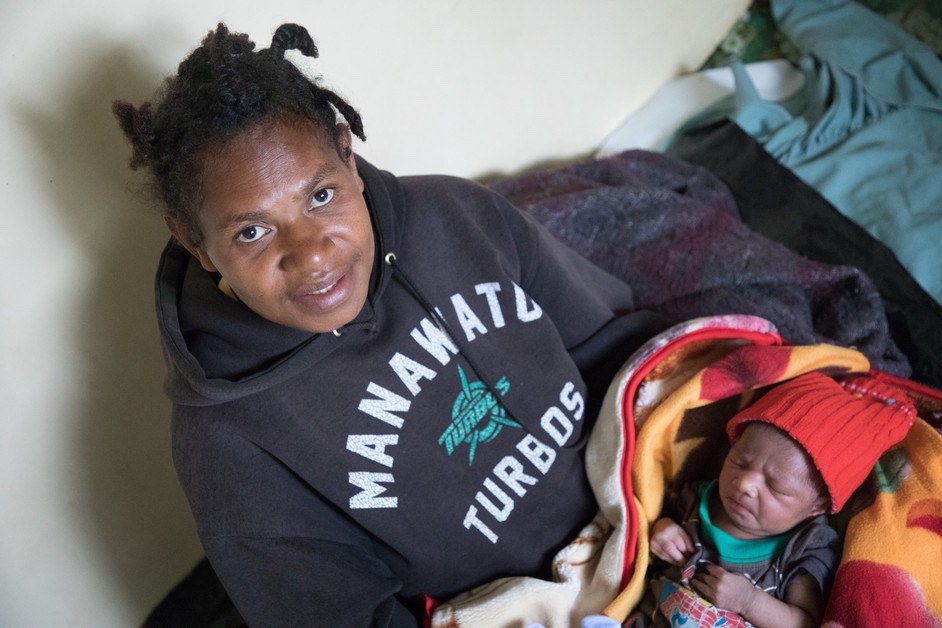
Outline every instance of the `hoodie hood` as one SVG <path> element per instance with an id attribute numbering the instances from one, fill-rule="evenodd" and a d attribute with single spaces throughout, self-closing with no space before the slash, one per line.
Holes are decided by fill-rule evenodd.
<path id="1" fill-rule="evenodd" d="M 383 261 L 388 252 L 395 252 L 401 239 L 403 216 L 395 209 L 402 206 L 402 189 L 396 178 L 357 157 L 357 169 L 364 182 L 364 194 L 373 224 L 376 252 L 371 293 L 359 315 L 336 334 L 314 334 L 271 322 L 223 293 L 218 287 L 219 275 L 205 271 L 188 251 L 173 239 L 168 243 L 161 257 L 156 279 L 156 308 L 167 372 L 164 389 L 170 400 L 181 405 L 204 406 L 228 402 L 269 388 L 293 376 L 330 353 L 344 342 L 348 333 L 376 333 L 383 321 L 374 306 L 391 281 L 391 268 Z"/>

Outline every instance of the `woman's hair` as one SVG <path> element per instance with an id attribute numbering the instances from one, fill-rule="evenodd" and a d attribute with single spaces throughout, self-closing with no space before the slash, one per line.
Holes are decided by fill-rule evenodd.
<path id="1" fill-rule="evenodd" d="M 256 52 L 255 45 L 245 34 L 231 33 L 221 22 L 179 66 L 176 75 L 168 78 L 152 103 L 146 102 L 138 108 L 125 101 L 113 102 L 113 112 L 134 149 L 129 163 L 132 169 L 146 168 L 150 171 L 167 215 L 183 227 L 195 243 L 201 240 L 195 209 L 201 184 L 201 161 L 205 153 L 263 122 L 283 117 L 299 116 L 312 121 L 324 132 L 344 159 L 349 158 L 349 148 L 344 151 L 336 116 L 338 111 L 355 135 L 365 140 L 361 118 L 355 109 L 336 94 L 306 77 L 285 55 L 286 50 L 296 49 L 305 56 L 316 58 L 318 53 L 315 43 L 305 28 L 295 24 L 283 24 L 274 33 L 270 47 Z"/>

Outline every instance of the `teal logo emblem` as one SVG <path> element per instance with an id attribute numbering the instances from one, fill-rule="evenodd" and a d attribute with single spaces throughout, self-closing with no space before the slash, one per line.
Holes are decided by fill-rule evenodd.
<path id="1" fill-rule="evenodd" d="M 440 445 L 444 445 L 449 456 L 463 443 L 469 444 L 469 467 L 473 462 L 477 445 L 494 440 L 505 426 L 518 428 L 522 426 L 506 416 L 506 412 L 499 400 L 487 387 L 483 382 L 478 381 L 469 383 L 463 370 L 458 365 L 458 371 L 461 381 L 461 390 L 454 403 L 452 413 L 452 421 L 440 437 L 438 441 Z M 502 377 L 494 387 L 501 397 L 506 394 L 510 386 L 506 377 Z"/>

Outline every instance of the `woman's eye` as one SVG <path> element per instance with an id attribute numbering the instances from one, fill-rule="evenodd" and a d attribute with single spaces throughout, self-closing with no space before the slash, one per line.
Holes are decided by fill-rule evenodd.
<path id="1" fill-rule="evenodd" d="M 314 208 L 325 205 L 330 202 L 334 195 L 334 188 L 323 188 L 314 193 L 311 202 L 311 207 Z"/>
<path id="2" fill-rule="evenodd" d="M 246 243 L 254 242 L 264 236 L 269 230 L 263 227 L 254 225 L 246 228 L 239 232 L 237 239 L 241 242 Z"/>

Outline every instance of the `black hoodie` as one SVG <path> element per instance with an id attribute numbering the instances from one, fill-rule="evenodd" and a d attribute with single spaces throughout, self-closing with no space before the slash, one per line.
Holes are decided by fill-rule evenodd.
<path id="1" fill-rule="evenodd" d="M 422 594 L 441 599 L 504 575 L 549 576 L 552 557 L 597 510 L 583 467 L 583 446 L 604 390 L 622 360 L 664 325 L 648 314 L 633 313 L 630 289 L 554 240 L 536 223 L 486 187 L 451 177 L 395 177 L 357 159 L 376 235 L 377 259 L 370 298 L 357 318 L 335 334 L 311 334 L 266 321 L 219 290 L 216 281 L 185 250 L 171 242 L 163 254 L 157 278 L 158 317 L 168 368 L 166 391 L 172 402 L 173 458 L 209 559 L 243 617 L 253 626 L 315 626 L 416 625 L 404 601 Z"/>

